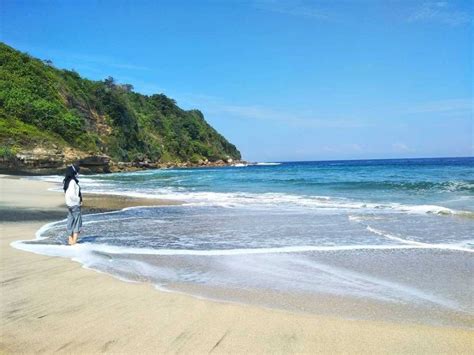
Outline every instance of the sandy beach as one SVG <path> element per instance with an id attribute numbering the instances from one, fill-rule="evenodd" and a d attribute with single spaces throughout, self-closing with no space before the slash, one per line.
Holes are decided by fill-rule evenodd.
<path id="1" fill-rule="evenodd" d="M 36 231 L 46 223 L 64 218 L 66 213 L 62 193 L 47 191 L 53 184 L 4 176 L 0 180 L 0 188 L 1 322 L 0 353 L 49 353 L 53 352 L 78 353 L 292 353 L 470 353 L 474 347 L 474 332 L 465 329 L 345 319 L 319 315 L 301 314 L 237 304 L 216 302 L 177 293 L 159 291 L 150 284 L 125 282 L 108 275 L 85 269 L 79 263 L 56 257 L 48 257 L 11 248 L 10 243 L 17 240 L 33 239 Z M 113 210 L 130 206 L 178 203 L 163 200 L 137 199 L 109 196 L 85 195 L 84 212 Z"/>

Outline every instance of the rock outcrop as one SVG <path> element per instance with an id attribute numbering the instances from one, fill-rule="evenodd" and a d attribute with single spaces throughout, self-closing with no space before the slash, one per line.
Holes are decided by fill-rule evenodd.
<path id="1" fill-rule="evenodd" d="M 88 155 L 84 153 L 70 150 L 66 151 L 55 149 L 36 148 L 30 151 L 24 151 L 8 158 L 0 157 L 0 172 L 5 173 L 21 175 L 34 175 L 63 174 L 68 165 L 75 163 L 79 164 L 81 168 L 81 174 L 90 174 L 120 172 L 135 171 L 149 169 L 190 168 L 221 167 L 248 164 L 244 161 L 230 159 L 211 162 L 208 160 L 201 160 L 197 163 L 187 162 L 167 162 L 165 163 L 144 161 L 126 162 L 116 162 L 106 155 Z"/>
<path id="2" fill-rule="evenodd" d="M 241 159 L 239 150 L 210 125 L 199 110 L 184 110 L 177 105 L 176 101 L 163 94 L 145 95 L 133 91 L 133 86 L 117 83 L 110 77 L 102 81 L 94 81 L 83 78 L 74 70 L 62 70 L 24 53 L 18 51 L 0 42 L 0 171 L 23 173 L 49 173 L 63 170 L 70 163 L 79 162 L 84 173 L 96 173 L 175 166 L 224 166 Z"/>

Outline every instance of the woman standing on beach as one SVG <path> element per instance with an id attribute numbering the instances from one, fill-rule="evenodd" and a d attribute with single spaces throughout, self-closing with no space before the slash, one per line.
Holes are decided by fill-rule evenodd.
<path id="1" fill-rule="evenodd" d="M 63 181 L 63 187 L 65 194 L 65 199 L 68 210 L 67 224 L 68 242 L 69 245 L 73 245 L 77 243 L 78 236 L 82 225 L 81 207 L 82 201 L 81 189 L 78 183 L 79 165 L 74 164 L 67 168 L 65 177 Z"/>

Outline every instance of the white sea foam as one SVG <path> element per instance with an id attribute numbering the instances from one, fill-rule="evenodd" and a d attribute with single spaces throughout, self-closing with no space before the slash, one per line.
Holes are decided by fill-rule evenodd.
<path id="1" fill-rule="evenodd" d="M 303 271 L 314 269 L 315 272 L 321 271 L 344 283 L 349 287 L 363 290 L 364 289 L 378 289 L 378 292 L 372 292 L 369 296 L 387 300 L 403 299 L 412 300 L 417 299 L 421 301 L 427 301 L 432 303 L 441 305 L 448 308 L 459 310 L 459 306 L 455 302 L 433 295 L 415 287 L 409 287 L 401 283 L 387 280 L 377 277 L 371 276 L 367 274 L 353 271 L 345 268 L 337 267 L 316 262 L 313 259 L 301 258 L 291 260 L 292 263 L 305 265 Z"/>
<path id="2" fill-rule="evenodd" d="M 470 190 L 474 189 L 474 183 L 465 181 L 449 181 L 445 189 L 450 192 L 462 190 Z"/>
<path id="3" fill-rule="evenodd" d="M 252 284 L 269 282 L 273 285 L 279 287 L 300 287 L 312 291 L 316 290 L 339 294 L 352 294 L 356 296 L 369 297 L 390 302 L 428 302 L 459 311 L 464 311 L 456 302 L 414 287 L 362 273 L 318 262 L 313 259 L 288 256 L 281 259 L 242 259 L 227 259 L 223 265 L 230 266 L 229 271 L 238 272 L 234 277 L 238 280 L 243 277 Z M 53 246 L 39 245 L 32 248 L 31 244 L 15 243 L 15 247 L 36 253 L 65 257 L 82 264 L 84 268 L 90 269 L 100 272 L 107 270 L 114 276 L 124 281 L 133 282 L 151 280 L 158 287 L 166 289 L 166 280 L 172 280 L 184 276 L 189 283 L 196 277 L 198 281 L 206 280 L 210 277 L 198 271 L 177 272 L 173 269 L 165 266 L 158 266 L 135 259 L 128 258 L 124 260 L 113 258 L 107 258 L 107 254 L 131 254 L 129 248 L 119 248 L 103 247 L 99 245 L 79 244 L 73 247 L 65 246 Z M 217 269 L 208 281 L 212 285 L 213 281 L 220 282 L 222 276 Z M 408 246 L 399 246 L 391 249 L 409 249 L 414 247 Z M 153 255 L 197 255 L 195 254 L 158 254 Z M 234 281 L 225 276 L 225 280 L 232 285 Z M 254 280 L 247 279 L 249 274 L 254 275 Z M 373 246 L 380 250 L 387 249 L 380 246 Z M 314 275 L 314 278 L 308 278 L 308 273 Z M 243 255 L 241 254 L 224 254 L 228 255 Z M 165 281 L 164 285 L 160 280 Z"/>
<path id="4" fill-rule="evenodd" d="M 18 249 L 54 256 L 73 257 L 78 256 L 75 254 L 83 255 L 87 252 L 98 252 L 112 254 L 156 255 L 217 256 L 246 255 L 261 254 L 296 253 L 313 252 L 327 252 L 369 250 L 386 250 L 409 249 L 436 249 L 453 250 L 473 253 L 474 250 L 463 247 L 457 244 L 434 244 L 424 243 L 407 240 L 373 228 L 367 227 L 369 231 L 400 243 L 395 245 L 350 245 L 328 246 L 294 246 L 267 248 L 214 249 L 210 250 L 178 249 L 163 249 L 139 248 L 91 243 L 80 243 L 73 247 L 67 245 L 51 244 L 36 244 L 26 241 L 16 241 L 11 243 L 12 246 Z"/>
<path id="5" fill-rule="evenodd" d="M 274 166 L 281 165 L 281 163 L 273 162 L 259 162 L 254 165 L 263 166 Z"/>
<path id="6" fill-rule="evenodd" d="M 163 199 L 183 201 L 189 206 L 217 206 L 229 208 L 235 207 L 258 208 L 300 208 L 324 211 L 333 210 L 364 210 L 391 211 L 413 214 L 465 215 L 472 215 L 474 212 L 457 210 L 441 206 L 424 204 L 420 205 L 412 205 L 397 203 L 385 203 L 365 202 L 339 197 L 335 197 L 311 195 L 298 195 L 286 193 L 213 192 L 209 191 L 191 191 L 181 187 L 170 187 L 146 188 L 142 187 L 138 190 L 123 188 L 118 189 L 114 184 L 87 177 L 82 177 L 81 181 L 84 191 L 89 191 L 98 194 L 103 194 L 151 199 Z M 58 176 L 42 176 L 42 180 L 59 183 L 63 179 Z M 153 174 L 149 170 L 133 174 Z M 52 188 L 58 191 L 63 191 L 59 188 Z M 268 164 L 281 164 L 279 163 L 264 163 Z"/>
<path id="7" fill-rule="evenodd" d="M 383 218 L 382 216 L 366 215 L 349 215 L 348 218 L 349 221 L 358 222 L 373 220 L 382 220 Z"/>
<path id="8" fill-rule="evenodd" d="M 176 255 L 199 256 L 223 256 L 244 255 L 265 254 L 288 253 L 314 252 L 317 251 L 340 251 L 363 250 L 380 250 L 403 249 L 424 248 L 424 246 L 396 245 L 366 245 L 362 246 L 358 245 L 336 246 L 305 246 L 274 248 L 240 249 L 214 250 L 164 249 L 138 248 L 89 243 L 81 243 L 77 244 L 73 247 L 67 245 L 51 244 L 42 244 L 24 243 L 27 241 L 16 241 L 11 243 L 11 246 L 21 250 L 33 252 L 39 254 L 54 256 L 59 256 L 69 258 L 76 258 L 80 256 L 85 256 L 89 253 L 96 252 L 112 254 L 149 255 L 156 255 L 167 256 Z"/>
<path id="9" fill-rule="evenodd" d="M 155 198 L 185 201 L 187 206 L 207 206 L 261 208 L 268 207 L 275 208 L 298 208 L 326 210 L 380 210 L 403 212 L 413 214 L 457 214 L 470 213 L 466 211 L 459 211 L 436 205 L 407 205 L 396 203 L 371 203 L 361 202 L 343 198 L 333 198 L 326 196 L 309 196 L 280 193 L 264 193 L 200 192 L 178 191 L 171 188 L 166 189 L 159 189 L 152 191 L 141 192 L 135 191 L 123 191 L 97 190 L 93 192 L 100 194 L 125 195 L 132 197 L 152 199 Z"/>
<path id="10" fill-rule="evenodd" d="M 92 221 L 87 221 L 83 222 L 83 225 L 100 224 L 106 222 L 108 223 L 112 221 L 120 221 L 120 222 L 128 220 L 134 220 L 147 219 L 144 217 L 139 217 L 133 216 L 135 217 L 128 217 L 112 218 L 104 220 Z M 159 224 L 170 223 L 166 221 L 154 219 L 153 222 L 155 224 Z"/>
<path id="11" fill-rule="evenodd" d="M 11 243 L 13 247 L 23 250 L 45 255 L 65 257 L 80 263 L 86 268 L 91 268 L 95 270 L 113 270 L 114 275 L 126 281 L 131 279 L 119 275 L 132 275 L 133 280 L 143 280 L 159 278 L 172 279 L 179 276 L 175 271 L 169 270 L 165 267 L 157 267 L 132 258 L 122 259 L 111 258 L 112 255 L 118 255 L 193 256 L 232 256 L 289 254 L 280 263 L 279 259 L 248 259 L 243 263 L 237 259 L 224 259 L 224 264 L 233 263 L 238 263 L 237 268 L 242 274 L 242 269 L 248 266 L 250 270 L 258 280 L 263 277 L 262 281 L 269 282 L 275 277 L 279 284 L 297 285 L 311 289 L 325 287 L 328 283 L 345 284 L 346 292 L 354 292 L 388 301 L 396 301 L 402 299 L 427 301 L 454 309 L 459 309 L 455 303 L 413 287 L 409 287 L 403 284 L 316 262 L 312 259 L 290 256 L 290 253 L 386 250 L 434 249 L 441 249 L 474 252 L 456 246 L 413 242 L 370 227 L 369 231 L 403 243 L 398 245 L 358 245 L 336 246 L 311 246 L 272 248 L 220 250 L 183 250 L 136 248 L 87 243 L 80 243 L 72 247 L 64 245 L 33 244 L 20 241 Z M 318 270 L 320 275 L 313 280 L 307 277 L 308 271 L 312 269 Z M 328 286 L 330 292 L 340 292 L 340 287 L 333 290 Z M 291 270 L 291 277 L 287 279 L 284 275 Z M 203 276 L 198 270 L 196 276 L 201 280 Z M 189 275 L 186 280 L 190 281 L 193 275 Z M 290 264 L 285 264 L 286 259 Z M 370 286 L 370 291 L 365 290 Z"/>
<path id="12" fill-rule="evenodd" d="M 407 239 L 401 237 L 397 235 L 380 230 L 374 228 L 370 226 L 367 226 L 367 230 L 373 233 L 391 240 L 415 247 L 421 248 L 459 251 L 471 253 L 474 253 L 474 249 L 465 248 L 463 244 L 448 244 L 444 243 L 438 244 L 425 243 Z"/>
<path id="13" fill-rule="evenodd" d="M 392 240 L 406 244 L 418 246 L 426 246 L 430 244 L 428 244 L 414 241 L 401 238 L 401 237 L 385 232 L 371 227 L 372 226 L 367 226 L 366 229 L 371 232 L 378 235 L 382 236 L 388 239 Z"/>
<path id="14" fill-rule="evenodd" d="M 398 204 L 400 205 L 394 205 L 394 208 L 403 212 L 416 213 L 423 214 L 427 213 L 436 214 L 454 214 L 463 212 L 461 211 L 456 211 L 445 207 L 434 205 L 404 205 Z"/>

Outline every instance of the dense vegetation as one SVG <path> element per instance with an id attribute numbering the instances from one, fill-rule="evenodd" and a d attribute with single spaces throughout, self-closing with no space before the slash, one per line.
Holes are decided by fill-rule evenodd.
<path id="1" fill-rule="evenodd" d="M 93 81 L 82 78 L 74 71 L 56 69 L 50 61 L 42 61 L 20 52 L 0 42 L 0 155 L 6 156 L 26 147 L 40 146 L 61 148 L 70 147 L 91 154 L 107 154 L 117 161 L 132 161 L 147 160 L 159 162 L 195 162 L 206 159 L 212 161 L 229 158 L 240 159 L 240 152 L 206 122 L 201 112 L 197 110 L 186 111 L 178 107 L 175 101 L 162 94 L 148 96 L 134 92 L 132 85 L 119 85 L 110 77 L 102 81 Z"/>

